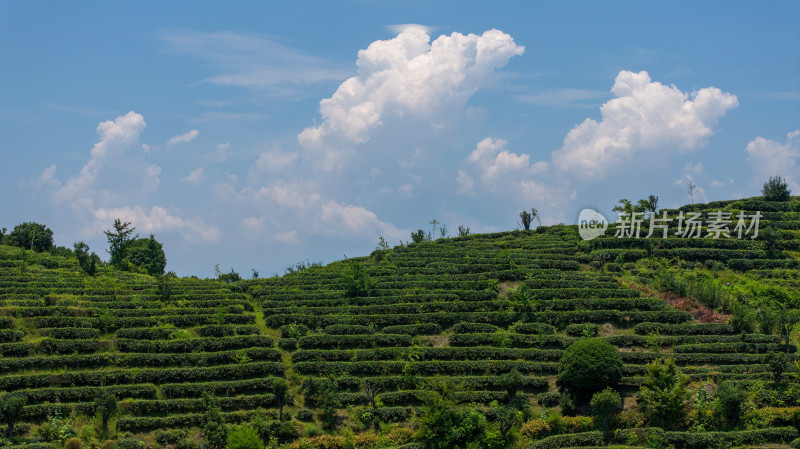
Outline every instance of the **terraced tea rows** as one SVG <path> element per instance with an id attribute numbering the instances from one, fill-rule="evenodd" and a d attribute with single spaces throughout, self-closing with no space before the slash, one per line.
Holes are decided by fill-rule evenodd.
<path id="1" fill-rule="evenodd" d="M 95 414 L 97 392 L 108 391 L 121 401 L 115 429 L 140 433 L 163 428 L 203 427 L 205 407 L 203 393 L 215 394 L 227 423 L 247 422 L 260 411 L 277 417 L 276 378 L 284 379 L 289 387 L 288 411 L 303 432 L 328 414 L 357 420 L 366 411 L 385 423 L 410 421 L 434 395 L 445 395 L 454 403 L 491 412 L 490 403 L 507 403 L 515 393 L 505 378 L 514 369 L 523 375 L 519 387 L 535 410 L 559 408 L 561 398 L 555 382 L 564 350 L 579 339 L 598 336 L 619 349 L 623 360 L 621 391 L 631 399 L 645 381 L 648 362 L 670 357 L 693 382 L 727 382 L 754 389 L 774 378 L 774 353 L 788 352 L 789 363 L 797 359 L 795 343 L 774 333 L 741 328 L 736 322 L 697 322 L 695 310 L 678 310 L 650 287 L 637 284 L 653 277 L 648 267 L 666 259 L 685 269 L 730 268 L 739 276 L 792 295 L 800 290 L 798 259 L 800 227 L 795 201 L 786 206 L 747 201 L 683 207 L 684 211 L 720 208 L 764 211 L 763 226 L 779 230 L 773 240 L 731 239 L 613 239 L 613 224 L 606 237 L 583 243 L 574 226 L 541 227 L 537 232 L 518 231 L 443 239 L 376 251 L 369 255 L 274 278 L 226 283 L 215 280 L 159 278 L 104 269 L 102 276 L 86 276 L 71 259 L 0 246 L 0 391 L 24 393 L 28 401 L 21 416 L 27 430 L 55 415 Z M 773 401 L 778 418 L 765 421 L 765 427 L 791 424 L 795 398 L 781 396 Z M 764 442 L 785 443 L 797 433 L 775 429 Z M 563 444 L 596 443 L 596 434 L 566 438 Z M 680 435 L 663 436 L 681 447 L 691 447 Z M 785 375 L 796 373 L 795 365 L 788 364 Z"/>

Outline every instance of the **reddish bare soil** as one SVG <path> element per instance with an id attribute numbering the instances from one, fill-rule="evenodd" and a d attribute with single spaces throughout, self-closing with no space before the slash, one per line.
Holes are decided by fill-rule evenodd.
<path id="1" fill-rule="evenodd" d="M 646 295 L 655 296 L 665 301 L 677 309 L 690 312 L 694 319 L 702 323 L 724 323 L 730 321 L 730 315 L 724 314 L 713 310 L 689 298 L 681 297 L 668 292 L 660 292 L 638 284 L 631 283 L 627 286 L 638 290 Z"/>
<path id="2" fill-rule="evenodd" d="M 658 292 L 659 297 L 678 309 L 690 312 L 695 319 L 703 323 L 724 323 L 730 320 L 730 315 L 724 314 L 713 310 L 695 301 L 688 298 L 680 297 L 671 293 L 665 292 Z"/>

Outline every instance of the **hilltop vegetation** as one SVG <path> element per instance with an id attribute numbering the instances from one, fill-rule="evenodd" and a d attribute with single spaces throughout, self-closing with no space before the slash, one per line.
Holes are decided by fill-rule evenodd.
<path id="1" fill-rule="evenodd" d="M 440 448 L 679 447 L 797 447 L 800 418 L 800 367 L 797 354 L 800 289 L 800 197 L 768 201 L 762 198 L 688 205 L 665 213 L 762 212 L 759 238 L 705 238 L 679 238 L 672 222 L 666 238 L 615 238 L 619 225 L 612 225 L 604 237 L 582 242 L 576 226 L 530 226 L 536 212 L 522 216 L 526 230 L 435 239 L 421 230 L 414 243 L 391 248 L 384 244 L 369 255 L 328 264 L 298 263 L 283 277 L 244 280 L 234 272 L 205 280 L 164 275 L 154 238 L 136 240 L 121 221 L 108 238 L 126 251 L 111 264 L 97 263 L 92 274 L 77 251 L 0 245 L 0 431 L 7 435 L 0 446 L 35 449 L 130 448 L 148 447 L 258 449 L 269 447 L 308 448 Z"/>

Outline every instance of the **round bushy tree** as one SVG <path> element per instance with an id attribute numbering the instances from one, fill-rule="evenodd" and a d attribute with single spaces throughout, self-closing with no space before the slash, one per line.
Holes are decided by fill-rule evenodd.
<path id="1" fill-rule="evenodd" d="M 163 275 L 167 263 L 165 254 L 162 243 L 158 242 L 152 233 L 148 238 L 137 238 L 130 241 L 126 248 L 125 260 L 131 263 L 133 266 L 141 268 L 149 274 L 154 276 Z"/>
<path id="2" fill-rule="evenodd" d="M 46 226 L 42 224 L 34 222 L 26 222 L 20 224 L 15 227 L 4 241 L 11 245 L 33 250 L 37 252 L 41 252 L 49 250 L 53 247 L 53 231 Z"/>
<path id="3" fill-rule="evenodd" d="M 576 396 L 579 401 L 584 402 L 593 394 L 610 386 L 614 386 L 620 381 L 623 364 L 618 349 L 602 338 L 590 338 L 576 341 L 566 349 L 559 362 L 558 371 L 558 385 L 562 390 L 567 390 Z"/>

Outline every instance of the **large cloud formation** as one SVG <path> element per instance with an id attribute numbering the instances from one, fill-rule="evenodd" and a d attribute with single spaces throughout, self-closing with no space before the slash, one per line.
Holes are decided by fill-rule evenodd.
<path id="1" fill-rule="evenodd" d="M 358 52 L 357 74 L 343 82 L 331 97 L 320 101 L 321 123 L 303 130 L 298 136 L 300 144 L 308 148 L 322 148 L 339 145 L 364 143 L 369 139 L 371 130 L 382 125 L 386 117 L 434 120 L 445 112 L 459 110 L 477 90 L 489 82 L 495 70 L 506 65 L 512 56 L 524 54 L 524 47 L 517 45 L 511 36 L 495 29 L 489 30 L 480 35 L 453 33 L 448 36 L 440 36 L 432 42 L 425 28 L 417 26 L 407 26 L 393 39 L 376 41 Z"/>
<path id="2" fill-rule="evenodd" d="M 668 86 L 652 81 L 647 72 L 620 71 L 611 90 L 616 97 L 605 103 L 600 109 L 602 118 L 599 122 L 589 118 L 572 129 L 565 138 L 562 148 L 553 153 L 553 162 L 560 170 L 575 172 L 586 177 L 600 177 L 612 166 L 630 160 L 635 153 L 658 150 L 671 146 L 680 151 L 694 149 L 703 144 L 706 138 L 713 134 L 713 129 L 726 111 L 738 106 L 738 98 L 715 87 L 707 87 L 691 93 L 683 92 L 673 85 Z"/>
<path id="3" fill-rule="evenodd" d="M 50 197 L 56 205 L 67 204 L 75 215 L 77 222 L 85 227 L 88 234 L 105 229 L 117 218 L 132 222 L 138 229 L 148 232 L 163 230 L 180 230 L 187 239 L 216 240 L 221 236 L 220 231 L 197 218 L 183 218 L 173 215 L 164 207 L 152 206 L 149 213 L 140 205 L 129 206 L 121 203 L 129 201 L 130 197 L 150 195 L 158 189 L 160 184 L 161 167 L 155 164 L 133 160 L 124 153 L 134 147 L 146 125 L 142 114 L 131 111 L 126 114 L 100 123 L 97 128 L 99 140 L 91 149 L 90 157 L 77 176 L 71 177 L 63 184 L 54 177 L 55 165 L 45 169 L 39 179 L 39 183 L 44 187 L 54 188 Z M 187 141 L 193 139 L 197 131 L 185 134 L 190 137 Z"/>
<path id="4" fill-rule="evenodd" d="M 53 194 L 53 200 L 58 204 L 68 201 L 81 203 L 83 207 L 93 207 L 90 196 L 92 185 L 96 179 L 102 166 L 111 158 L 121 155 L 123 151 L 137 141 L 140 134 L 146 126 L 143 116 L 130 110 L 126 115 L 118 117 L 114 121 L 109 120 L 101 122 L 97 127 L 97 132 L 100 140 L 91 149 L 90 158 L 84 166 L 78 176 L 70 178 L 60 189 Z"/>

